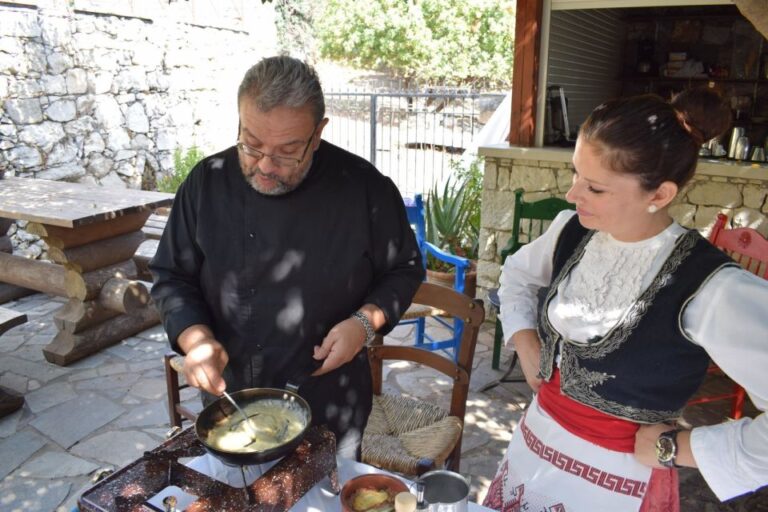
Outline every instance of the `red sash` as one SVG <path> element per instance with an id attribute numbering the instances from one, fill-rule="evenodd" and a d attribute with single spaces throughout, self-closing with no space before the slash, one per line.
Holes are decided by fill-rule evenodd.
<path id="1" fill-rule="evenodd" d="M 577 402 L 561 393 L 560 388 L 560 369 L 555 369 L 551 380 L 543 383 L 538 393 L 538 401 L 541 408 L 566 430 L 579 437 L 609 450 L 627 453 L 634 453 L 635 441 L 635 434 L 639 428 L 639 424 L 626 420 L 614 417 Z"/>

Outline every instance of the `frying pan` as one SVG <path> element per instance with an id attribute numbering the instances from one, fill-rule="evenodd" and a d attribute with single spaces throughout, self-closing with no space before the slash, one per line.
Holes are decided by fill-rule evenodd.
<path id="1" fill-rule="evenodd" d="M 272 448 L 264 450 L 242 451 L 235 452 L 225 450 L 208 443 L 208 435 L 212 428 L 216 425 L 232 416 L 236 418 L 240 416 L 236 409 L 225 397 L 221 397 L 203 409 L 195 421 L 195 432 L 198 439 L 203 445 L 207 451 L 224 462 L 233 465 L 247 465 L 258 464 L 279 458 L 293 451 L 303 438 L 306 431 L 310 425 L 312 417 L 310 408 L 307 402 L 293 391 L 273 388 L 251 388 L 231 393 L 232 398 L 243 408 L 251 404 L 261 401 L 277 402 L 282 406 L 295 412 L 303 419 L 303 426 L 297 435 Z"/>

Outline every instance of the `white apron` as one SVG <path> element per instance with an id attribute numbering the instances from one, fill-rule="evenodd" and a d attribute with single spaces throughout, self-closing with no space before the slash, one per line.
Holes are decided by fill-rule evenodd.
<path id="1" fill-rule="evenodd" d="M 500 470 L 506 473 L 503 479 L 502 493 L 503 511 L 550 512 L 634 512 L 639 510 L 648 485 L 652 469 L 637 462 L 633 453 L 625 453 L 608 450 L 576 436 L 564 429 L 538 406 L 538 398 L 534 398 L 510 442 Z"/>

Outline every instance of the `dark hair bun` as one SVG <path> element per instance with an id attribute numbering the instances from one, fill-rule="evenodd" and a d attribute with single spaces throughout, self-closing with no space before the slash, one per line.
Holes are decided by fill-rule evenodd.
<path id="1" fill-rule="evenodd" d="M 698 144 L 702 143 L 724 133 L 731 125 L 732 115 L 730 108 L 716 91 L 706 88 L 699 88 L 686 90 L 674 96 L 670 104 L 679 113 L 686 128 Z"/>

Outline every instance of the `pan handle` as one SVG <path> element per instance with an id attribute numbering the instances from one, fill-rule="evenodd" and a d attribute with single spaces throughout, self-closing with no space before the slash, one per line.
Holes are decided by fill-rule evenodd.
<path id="1" fill-rule="evenodd" d="M 303 369 L 298 371 L 286 381 L 285 389 L 294 393 L 299 394 L 299 388 L 307 382 L 312 377 L 312 373 L 321 367 L 323 363 L 323 360 L 317 360 L 311 357 L 311 364 L 309 365 L 309 369 Z"/>

